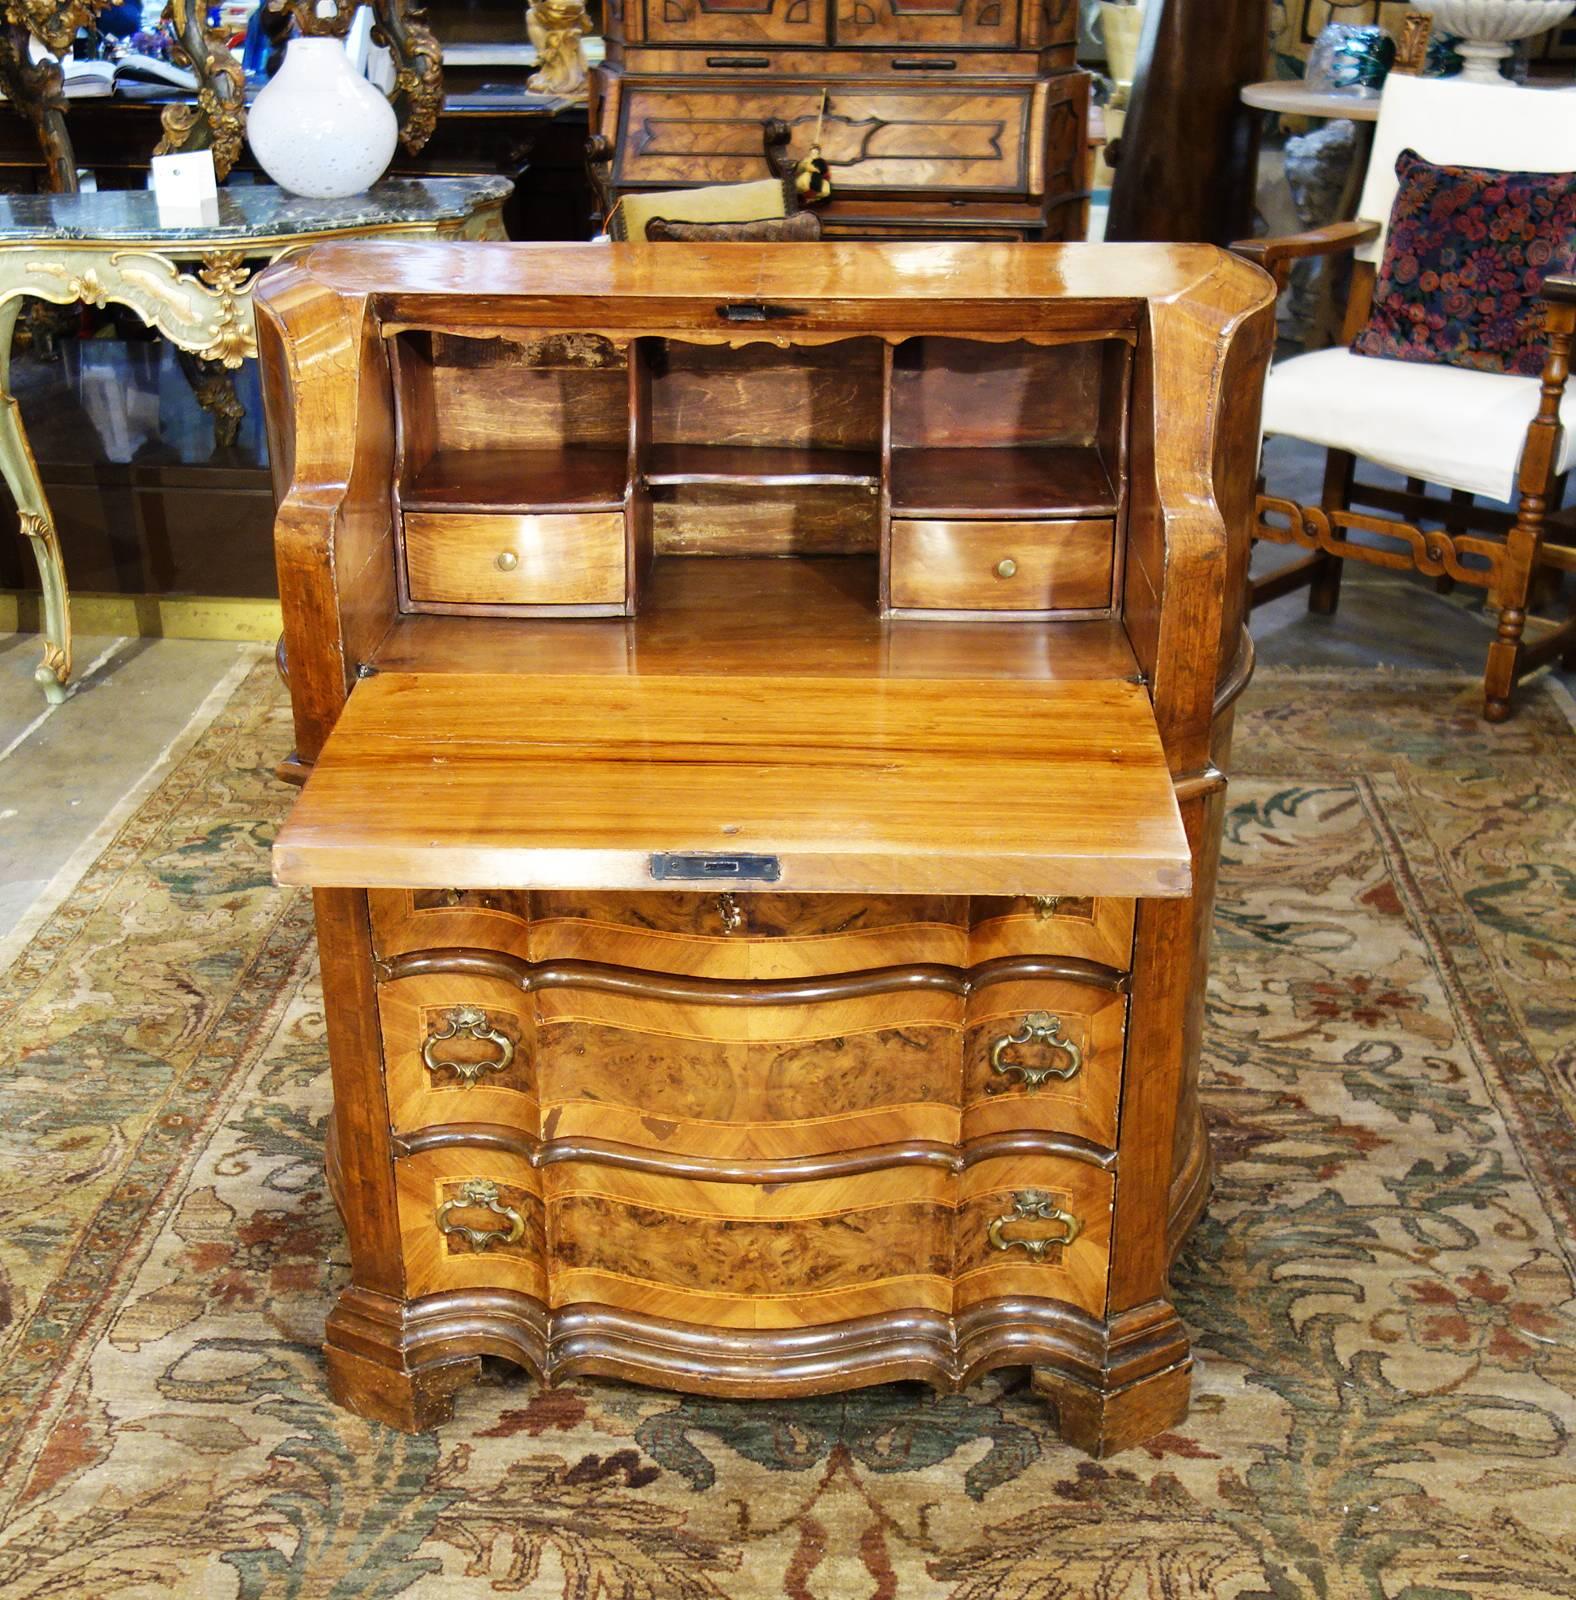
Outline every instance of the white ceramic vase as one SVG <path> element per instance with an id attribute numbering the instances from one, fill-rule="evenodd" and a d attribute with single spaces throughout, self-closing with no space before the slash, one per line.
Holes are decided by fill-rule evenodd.
<path id="1" fill-rule="evenodd" d="M 391 162 L 398 136 L 397 118 L 387 98 L 353 69 L 340 40 L 329 37 L 299 37 L 289 42 L 282 68 L 261 90 L 249 111 L 247 133 L 253 153 L 266 174 L 283 189 L 300 196 L 322 199 L 359 195 L 377 181 Z"/>
<path id="2" fill-rule="evenodd" d="M 1435 0 L 1424 8 L 1432 14 L 1434 30 L 1458 36 L 1456 48 L 1463 61 L 1463 81 L 1501 83 L 1500 62 L 1511 53 L 1511 43 L 1549 31 L 1576 10 L 1576 0 Z"/>

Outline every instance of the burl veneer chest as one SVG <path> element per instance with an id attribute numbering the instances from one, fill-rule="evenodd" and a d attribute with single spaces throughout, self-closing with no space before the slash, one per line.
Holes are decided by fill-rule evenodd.
<path id="1" fill-rule="evenodd" d="M 1170 1426 L 1187 1408 L 1190 1345 L 1167 1293 L 1168 1264 L 1206 1195 L 1208 1154 L 1195 1091 L 1206 948 L 1233 702 L 1250 669 L 1242 596 L 1273 285 L 1255 269 L 1207 247 L 822 246 L 346 246 L 314 249 L 268 275 L 256 291 L 279 502 L 278 553 L 303 793 L 275 848 L 279 880 L 315 888 L 334 1088 L 328 1171 L 351 1238 L 352 1280 L 328 1319 L 328 1373 L 344 1403 L 407 1429 L 439 1420 L 488 1354 L 551 1380 L 591 1372 L 734 1397 L 785 1396 L 913 1377 L 950 1390 L 999 1365 L 1029 1366 L 1070 1440 L 1106 1452 Z"/>
<path id="2" fill-rule="evenodd" d="M 803 157 L 817 140 L 832 176 L 833 196 L 821 215 L 827 237 L 886 238 L 1081 239 L 1088 195 L 1085 173 L 1089 77 L 1075 67 L 1078 4 L 1064 0 L 607 0 L 607 65 L 592 74 L 593 151 L 607 163 L 608 196 L 766 177 L 762 129 L 776 119 L 790 129 L 789 155 Z"/>

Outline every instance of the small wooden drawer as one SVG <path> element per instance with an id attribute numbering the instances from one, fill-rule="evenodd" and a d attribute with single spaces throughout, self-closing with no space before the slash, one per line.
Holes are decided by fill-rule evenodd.
<path id="1" fill-rule="evenodd" d="M 1114 524 L 1110 519 L 1021 521 L 915 519 L 892 521 L 890 554 L 890 603 L 893 610 L 1049 615 L 1107 610 L 1111 604 L 1114 560 Z"/>
<path id="2" fill-rule="evenodd" d="M 963 1044 L 963 1135 L 966 1140 L 1029 1129 L 1068 1134 L 1114 1149 L 1123 1064 L 1127 998 L 1123 993 L 1075 982 L 1037 980 L 986 985 L 969 997 Z"/>
<path id="3" fill-rule="evenodd" d="M 723 0 L 646 0 L 646 38 L 652 43 L 700 43 L 745 45 L 821 45 L 826 39 L 826 0 L 756 0 L 743 6 Z"/>
<path id="4" fill-rule="evenodd" d="M 917 1308 L 950 1312 L 958 1177 L 945 1167 L 911 1164 L 825 1180 L 754 1183 L 699 1181 L 657 1172 L 610 1168 L 589 1161 L 555 1162 L 542 1171 L 548 1214 L 552 1306 L 589 1302 L 710 1327 L 795 1328 Z"/>
<path id="5" fill-rule="evenodd" d="M 698 893 L 654 891 L 643 893 L 481 891 L 452 889 L 370 891 L 375 947 L 383 958 L 423 949 L 490 948 L 533 962 L 584 960 L 655 972 L 734 980 L 796 979 L 914 963 L 967 964 L 969 941 L 962 897 L 798 895 L 751 892 Z"/>
<path id="6" fill-rule="evenodd" d="M 891 0 L 838 0 L 833 18 L 837 44 L 870 47 L 880 45 L 919 50 L 927 47 L 1010 48 L 1018 42 L 1018 5 L 1012 0 Z"/>
<path id="7" fill-rule="evenodd" d="M 1124 973 L 1130 968 L 1136 902 L 1123 899 L 1076 897 L 975 897 L 970 903 L 969 963 L 974 965 L 994 958 L 1031 955 L 1056 955 L 1091 961 Z"/>
<path id="8" fill-rule="evenodd" d="M 742 1161 L 799 1159 L 915 1140 L 954 1145 L 960 1134 L 962 996 L 950 988 L 909 985 L 799 1004 L 764 1004 L 755 995 L 709 1002 L 631 993 L 633 982 L 618 990 L 554 985 L 538 990 L 535 1059 L 544 1139 L 607 1141 L 660 1154 Z"/>
<path id="9" fill-rule="evenodd" d="M 464 948 L 494 950 L 525 960 L 531 959 L 529 941 L 531 897 L 526 891 L 464 890 L 453 888 L 430 890 L 370 890 L 368 896 L 374 946 L 379 957 L 385 959 L 416 951 Z"/>
<path id="10" fill-rule="evenodd" d="M 407 512 L 403 520 L 408 598 L 414 609 L 546 607 L 597 608 L 605 613 L 622 610 L 626 594 L 625 518 L 621 512 L 533 514 L 491 514 Z"/>
<path id="11" fill-rule="evenodd" d="M 961 1312 L 985 1300 L 1035 1298 L 1063 1301 L 1099 1318 L 1105 1314 L 1110 1252 L 1111 1216 L 1115 1192 L 1114 1174 L 1090 1163 L 1050 1156 L 1013 1156 L 983 1160 L 964 1169 L 955 1250 L 955 1310 Z"/>
<path id="12" fill-rule="evenodd" d="M 512 1290 L 547 1300 L 546 1229 L 540 1176 L 523 1156 L 463 1146 L 449 1146 L 399 1158 L 395 1164 L 397 1206 L 408 1298 L 470 1288 Z"/>
<path id="13" fill-rule="evenodd" d="M 493 1123 L 535 1134 L 539 1120 L 533 1058 L 534 1040 L 533 997 L 506 980 L 442 973 L 413 976 L 378 986 L 390 1119 L 397 1133 L 451 1123 Z"/>
<path id="14" fill-rule="evenodd" d="M 966 960 L 965 902 L 961 897 L 817 895 L 756 892 L 623 894 L 550 892 L 532 895 L 531 951 L 534 960 L 585 959 L 660 972 L 739 980 L 784 980 L 916 963 L 961 964 Z"/>

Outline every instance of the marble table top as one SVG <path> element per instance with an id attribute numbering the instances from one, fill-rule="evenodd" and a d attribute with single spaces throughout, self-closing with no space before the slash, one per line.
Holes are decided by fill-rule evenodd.
<path id="1" fill-rule="evenodd" d="M 1356 121 L 1377 121 L 1382 97 L 1381 91 L 1363 88 L 1318 88 L 1296 80 L 1272 80 L 1247 84 L 1240 90 L 1240 98 L 1244 104 L 1259 109 L 1320 118 L 1346 118 Z"/>
<path id="2" fill-rule="evenodd" d="M 271 184 L 238 184 L 218 190 L 219 224 L 160 227 L 155 196 L 150 190 L 0 196 L 0 243 L 88 240 L 96 242 L 209 243 L 330 234 L 385 225 L 435 223 L 462 219 L 480 205 L 505 199 L 513 187 L 508 179 L 490 176 L 473 178 L 385 179 L 361 195 L 335 200 L 314 200 L 291 195 Z"/>

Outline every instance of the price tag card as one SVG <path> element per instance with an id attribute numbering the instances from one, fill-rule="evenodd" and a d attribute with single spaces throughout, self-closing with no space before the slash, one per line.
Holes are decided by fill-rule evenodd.
<path id="1" fill-rule="evenodd" d="M 211 151 L 204 150 L 191 153 L 152 157 L 152 179 L 161 227 L 186 227 L 217 226 L 219 221 L 217 186 Z"/>

